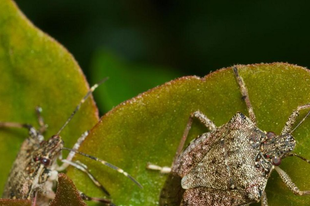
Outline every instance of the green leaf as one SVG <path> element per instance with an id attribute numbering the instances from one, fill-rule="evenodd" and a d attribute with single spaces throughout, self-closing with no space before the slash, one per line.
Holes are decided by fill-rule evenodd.
<path id="1" fill-rule="evenodd" d="M 46 134 L 46 138 L 57 133 L 79 102 L 89 89 L 85 78 L 76 62 L 68 51 L 53 39 L 33 26 L 18 9 L 12 0 L 2 0 L 0 4 L 0 95 L 0 121 L 7 121 L 31 124 L 38 128 L 38 123 L 35 111 L 36 106 L 42 107 L 43 111 L 42 115 L 48 127 Z M 13 162 L 20 148 L 21 144 L 28 135 L 28 131 L 21 129 L 11 129 L 0 129 L 0 155 L 1 159 L 0 184 L 0 194 L 2 192 Z M 61 134 L 65 142 L 65 147 L 72 147 L 81 134 L 92 127 L 98 120 L 97 109 L 92 99 L 90 98 Z"/>
<path id="2" fill-rule="evenodd" d="M 97 162 L 80 156 L 80 158 L 111 194 L 114 202 L 118 205 L 155 205 L 158 201 L 160 191 L 164 184 L 166 176 L 145 169 L 147 162 L 151 162 L 159 165 L 170 165 L 190 113 L 199 109 L 218 125 L 225 124 L 238 110 L 246 114 L 246 109 L 231 70 L 227 69 L 215 72 L 202 79 L 195 77 L 184 77 L 151 90 L 118 106 L 104 116 L 99 124 L 94 127 L 81 150 L 89 154 L 106 160 L 124 169 L 137 179 L 145 187 L 141 189 L 127 178 L 109 168 L 102 166 Z M 84 76 L 70 54 L 55 41 L 34 27 L 18 10 L 13 2 L 9 0 L 3 0 L 0 4 L 0 99 L 0 121 L 7 121 L 29 123 L 38 126 L 34 110 L 39 104 L 43 109 L 43 117 L 49 126 L 46 136 L 54 135 L 66 120 L 88 89 Z M 240 73 L 246 82 L 257 119 L 259 128 L 268 131 L 280 132 L 289 115 L 297 106 L 310 102 L 310 75 L 306 69 L 297 66 L 286 64 L 277 63 L 240 66 Z M 0 131 L 0 151 L 1 161 L 0 181 L 3 188 L 11 166 L 22 142 L 27 137 L 27 132 L 19 129 L 5 129 Z M 66 147 L 71 147 L 82 133 L 93 126 L 97 121 L 97 111 L 92 101 L 87 101 L 62 133 Z M 307 205 L 310 197 L 299 197 L 292 194 L 282 183 L 277 174 L 273 174 L 266 189 L 270 205 L 284 205 L 288 202 L 295 205 Z M 299 187 L 304 190 L 310 188 L 307 177 L 310 170 L 310 165 L 296 158 L 287 158 L 283 162 L 281 167 L 288 173 Z M 80 190 L 91 196 L 104 196 L 102 192 L 91 182 L 87 176 L 74 168 L 70 168 L 68 174 Z M 307 147 L 310 143 L 308 127 L 310 123 L 308 119 L 303 125 L 294 132 L 298 144 L 295 151 L 306 157 L 310 157 Z M 196 120 L 189 135 L 189 140 L 207 130 Z"/>
<path id="3" fill-rule="evenodd" d="M 58 180 L 59 184 L 58 185 L 55 199 L 50 203 L 50 206 L 86 206 L 81 197 L 79 191 L 78 191 L 70 178 L 69 178 L 64 174 L 60 174 Z"/>
<path id="4" fill-rule="evenodd" d="M 231 68 L 227 68 L 212 73 L 203 78 L 192 76 L 180 78 L 153 89 L 121 104 L 103 116 L 99 124 L 94 127 L 81 150 L 108 161 L 124 169 L 141 183 L 144 188 L 140 189 L 133 182 L 112 170 L 84 157 L 78 158 L 84 162 L 104 186 L 109 190 L 116 205 L 156 205 L 159 199 L 159 194 L 167 176 L 145 169 L 148 162 L 164 166 L 171 165 L 174 155 L 191 112 L 199 110 L 205 114 L 219 126 L 229 121 L 232 116 L 238 111 L 242 112 L 247 115 L 247 111 Z M 257 119 L 258 127 L 264 130 L 279 133 L 293 110 L 299 105 L 310 103 L 310 75 L 308 70 L 298 66 L 282 63 L 272 63 L 274 64 L 239 65 L 239 71 L 247 86 Z M 274 171 L 268 183 L 267 192 L 270 205 L 286 205 L 288 201 L 293 205 L 308 205 L 310 198 L 297 196 L 287 189 Z M 310 171 L 310 165 L 299 159 L 291 157 L 283 160 L 281 167 L 290 175 L 295 183 L 303 190 L 310 189 L 308 178 Z M 294 135 L 298 142 L 295 151 L 303 156 L 310 158 L 310 153 L 307 148 L 310 143 L 309 119 L 295 131 Z M 79 180 L 77 184 L 81 188 L 87 185 L 86 194 L 97 196 L 101 194 L 99 190 L 90 184 L 90 180 L 75 169 L 71 169 L 68 174 L 74 179 Z M 189 140 L 208 130 L 195 120 L 189 135 Z M 301 117 L 306 113 L 302 112 Z"/>

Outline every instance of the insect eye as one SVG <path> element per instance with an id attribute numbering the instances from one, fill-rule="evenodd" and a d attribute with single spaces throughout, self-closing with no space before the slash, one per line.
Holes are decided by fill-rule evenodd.
<path id="1" fill-rule="evenodd" d="M 272 160 L 272 164 L 276 166 L 280 165 L 281 163 L 281 158 L 277 157 L 276 155 Z"/>
<path id="2" fill-rule="evenodd" d="M 41 164 L 45 165 L 43 166 L 48 166 L 50 163 L 50 159 L 46 158 L 45 159 L 44 157 L 40 159 Z"/>

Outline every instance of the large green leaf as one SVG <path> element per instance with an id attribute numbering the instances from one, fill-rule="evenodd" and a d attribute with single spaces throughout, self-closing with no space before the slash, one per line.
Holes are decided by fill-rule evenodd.
<path id="1" fill-rule="evenodd" d="M 0 121 L 7 121 L 24 123 L 28 123 L 38 127 L 37 118 L 35 114 L 35 109 L 37 105 L 43 108 L 43 116 L 48 127 L 45 137 L 49 137 L 57 132 L 75 108 L 88 89 L 88 85 L 82 72 L 70 53 L 57 42 L 33 26 L 18 9 L 12 0 L 1 0 L 0 5 L 0 107 Z M 19 129 L 0 129 L 0 154 L 1 160 L 0 189 L 0 193 L 2 193 L 6 180 L 13 162 L 19 150 L 21 144 L 28 134 L 27 130 Z M 93 101 L 90 99 L 83 105 L 81 109 L 61 134 L 67 147 L 72 147 L 80 135 L 85 131 L 91 128 L 98 120 L 97 109 Z"/>
<path id="2" fill-rule="evenodd" d="M 167 176 L 146 169 L 146 164 L 150 162 L 160 165 L 171 165 L 176 150 L 189 116 L 192 111 L 200 110 L 219 126 L 227 122 L 238 110 L 247 115 L 245 104 L 242 100 L 240 92 L 231 68 L 227 68 L 214 72 L 203 78 L 193 76 L 180 78 L 155 88 L 119 105 L 102 117 L 101 121 L 93 129 L 81 150 L 86 152 L 91 151 L 92 155 L 109 161 L 121 167 L 134 176 L 144 187 L 142 190 L 129 180 L 108 168 L 101 166 L 96 162 L 82 158 L 83 162 L 87 164 L 94 174 L 110 191 L 116 205 L 157 205 L 159 194 Z M 280 132 L 290 114 L 298 105 L 302 105 L 310 102 L 310 74 L 308 70 L 298 66 L 282 63 L 274 63 L 272 64 L 263 64 L 239 66 L 239 71 L 247 86 L 257 119 L 257 124 L 262 130 Z M 267 192 L 270 205 L 286 205 L 288 201 L 293 205 L 308 205 L 310 197 L 302 197 L 296 196 L 283 184 L 275 172 L 271 177 L 267 187 Z M 287 172 L 301 189 L 310 189 L 308 178 L 310 171 L 310 165 L 297 158 L 286 158 L 283 162 L 281 167 Z M 296 152 L 310 159 L 310 153 L 307 147 L 310 143 L 309 119 L 293 133 L 297 140 Z M 83 187 L 91 184 L 87 177 L 74 169 L 69 172 L 70 177 L 79 180 L 78 187 Z M 189 141 L 206 130 L 198 121 L 194 121 L 193 128 L 190 133 Z M 97 196 L 101 194 L 97 188 L 87 188 L 85 192 Z"/>
<path id="3" fill-rule="evenodd" d="M 147 162 L 163 165 L 170 165 L 190 113 L 199 109 L 218 125 L 225 123 L 238 111 L 246 113 L 246 109 L 233 75 L 230 69 L 223 69 L 211 74 L 202 79 L 195 77 L 185 77 L 165 84 L 126 102 L 118 106 L 104 116 L 99 124 L 94 127 L 81 150 L 87 153 L 109 161 L 114 164 L 123 168 L 136 178 L 145 187 L 141 189 L 132 182 L 116 172 L 82 156 L 82 160 L 110 192 L 114 201 L 118 205 L 157 205 L 160 191 L 164 184 L 166 176 L 145 169 Z M 42 106 L 44 119 L 49 126 L 46 136 L 56 133 L 78 103 L 87 90 L 87 84 L 77 65 L 69 53 L 52 39 L 33 27 L 18 10 L 11 0 L 3 0 L 0 4 L 0 69 L 1 73 L 0 90 L 0 121 L 9 121 L 30 123 L 38 126 L 34 110 L 37 105 Z M 289 115 L 297 106 L 310 102 L 309 85 L 310 76 L 309 72 L 303 68 L 287 64 L 276 63 L 240 66 L 240 74 L 244 77 L 257 118 L 259 127 L 267 131 L 271 130 L 279 133 Z M 2 162 L 0 180 L 3 187 L 13 161 L 19 149 L 21 143 L 27 135 L 26 131 L 15 129 L 0 130 L 0 153 Z M 71 147 L 81 133 L 94 125 L 97 120 L 96 111 L 93 102 L 88 101 L 81 109 L 73 120 L 62 133 L 66 146 Z M 268 185 L 267 192 L 270 205 L 286 205 L 288 201 L 293 205 L 306 205 L 310 198 L 294 196 L 278 178 L 277 174 L 273 174 Z M 283 161 L 282 168 L 290 174 L 296 184 L 302 189 L 310 189 L 306 174 L 310 172 L 310 166 L 301 160 L 293 158 L 289 158 Z M 86 175 L 71 167 L 68 173 L 78 188 L 89 195 L 102 197 L 103 193 L 95 187 Z M 296 152 L 306 157 L 310 157 L 307 147 L 310 143 L 308 127 L 310 123 L 306 121 L 294 134 L 298 142 Z M 196 120 L 188 139 L 192 139 L 207 130 Z"/>

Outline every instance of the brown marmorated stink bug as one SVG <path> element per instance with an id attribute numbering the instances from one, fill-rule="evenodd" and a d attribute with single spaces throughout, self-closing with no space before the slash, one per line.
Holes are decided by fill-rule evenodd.
<path id="1" fill-rule="evenodd" d="M 292 134 L 297 127 L 309 116 L 310 112 L 292 129 L 301 110 L 310 109 L 310 104 L 299 106 L 289 117 L 280 135 L 270 132 L 263 131 L 256 126 L 256 118 L 251 104 L 246 86 L 242 78 L 238 73 L 237 67 L 232 68 L 241 91 L 242 99 L 244 99 L 250 117 L 248 117 L 239 112 L 234 115 L 229 122 L 219 127 L 216 126 L 209 118 L 199 111 L 193 112 L 190 117 L 182 137 L 171 168 L 158 166 L 149 164 L 147 168 L 157 170 L 178 177 L 182 187 L 185 191 L 180 201 L 182 205 L 199 205 L 226 206 L 247 205 L 254 203 L 261 202 L 261 206 L 267 206 L 268 202 L 265 190 L 267 183 L 272 171 L 276 170 L 284 183 L 295 195 L 309 195 L 310 191 L 301 191 L 293 182 L 286 172 L 279 168 L 282 159 L 289 156 L 296 156 L 309 163 L 310 161 L 292 152 L 296 144 L 296 142 Z M 186 139 L 192 124 L 193 118 L 198 118 L 210 131 L 199 136 L 191 142 L 187 148 L 182 151 Z M 162 205 L 172 205 L 164 201 L 160 201 Z M 163 189 L 161 196 L 165 195 Z"/>
<path id="2" fill-rule="evenodd" d="M 37 109 L 38 118 L 40 129 L 36 130 L 33 126 L 27 124 L 23 124 L 12 122 L 0 122 L 0 127 L 26 128 L 29 132 L 29 137 L 25 139 L 21 147 L 18 155 L 13 165 L 2 196 L 3 198 L 16 199 L 28 199 L 32 201 L 32 205 L 38 205 L 42 206 L 49 205 L 49 203 L 55 196 L 54 190 L 58 179 L 58 171 L 63 171 L 70 165 L 86 173 L 93 182 L 97 186 L 105 193 L 109 196 L 108 192 L 89 171 L 85 165 L 77 161 L 73 162 L 72 160 L 75 154 L 79 154 L 85 156 L 101 163 L 121 173 L 130 179 L 139 186 L 142 187 L 133 177 L 121 169 L 105 161 L 81 152 L 77 151 L 80 145 L 84 140 L 88 134 L 86 131 L 78 140 L 73 149 L 65 148 L 63 145 L 63 141 L 60 136 L 60 133 L 70 121 L 83 103 L 98 86 L 105 81 L 105 79 L 93 86 L 80 102 L 69 118 L 58 132 L 58 133 L 47 140 L 44 140 L 43 134 L 46 129 L 46 127 L 41 116 L 41 108 Z M 83 199 L 103 203 L 107 205 L 115 205 L 108 199 L 90 197 L 81 192 L 80 194 Z M 62 159 L 62 150 L 69 150 L 70 152 L 66 159 Z M 63 165 L 58 165 L 57 161 L 59 158 Z"/>

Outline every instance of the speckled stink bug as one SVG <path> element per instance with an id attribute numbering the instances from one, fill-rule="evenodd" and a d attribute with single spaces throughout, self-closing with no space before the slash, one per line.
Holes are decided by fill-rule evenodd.
<path id="1" fill-rule="evenodd" d="M 54 190 L 58 179 L 58 172 L 66 169 L 70 165 L 86 173 L 94 183 L 98 187 L 109 196 L 108 192 L 89 171 L 85 165 L 77 161 L 72 161 L 75 154 L 79 154 L 85 156 L 101 163 L 121 173 L 130 179 L 139 186 L 142 187 L 136 180 L 123 170 L 105 161 L 84 153 L 77 151 L 81 144 L 89 133 L 85 132 L 78 140 L 73 149 L 65 148 L 60 133 L 71 120 L 80 107 L 95 89 L 100 84 L 105 81 L 105 79 L 93 86 L 80 102 L 71 115 L 58 132 L 50 138 L 45 141 L 43 135 L 46 127 L 41 116 L 41 110 L 39 107 L 37 111 L 40 129 L 36 129 L 31 125 L 12 122 L 0 122 L 0 127 L 25 128 L 29 130 L 29 136 L 24 141 L 21 147 L 18 155 L 13 165 L 2 196 L 3 198 L 14 199 L 28 199 L 32 201 L 32 205 L 47 206 L 55 196 Z M 81 192 L 80 194 L 82 199 L 104 203 L 106 205 L 115 205 L 108 199 L 90 197 Z M 66 159 L 62 159 L 62 150 L 69 150 L 70 152 Z M 58 158 L 62 163 L 62 165 L 58 165 Z"/>
<path id="2" fill-rule="evenodd" d="M 310 104 L 300 106 L 292 112 L 284 126 L 280 135 L 270 132 L 263 131 L 256 126 L 256 118 L 251 104 L 246 86 L 236 67 L 233 70 L 241 92 L 242 98 L 245 102 L 250 117 L 248 117 L 239 112 L 234 115 L 228 123 L 218 127 L 205 115 L 199 111 L 193 112 L 190 116 L 189 120 L 182 137 L 171 168 L 163 167 L 159 167 L 155 165 L 149 164 L 148 169 L 160 170 L 164 173 L 170 173 L 180 178 L 182 188 L 185 190 L 181 200 L 180 205 L 197 205 L 228 206 L 247 205 L 252 203 L 261 202 L 261 206 L 267 206 L 268 202 L 265 190 L 268 180 L 273 170 L 276 170 L 284 183 L 295 195 L 309 195 L 310 191 L 302 191 L 296 186 L 288 175 L 279 166 L 283 158 L 290 156 L 296 156 L 309 163 L 310 161 L 292 152 L 295 148 L 296 142 L 292 134 L 299 125 L 309 116 L 310 112 L 293 128 L 300 110 L 310 109 Z M 200 120 L 209 130 L 209 132 L 202 134 L 192 141 L 187 148 L 183 150 L 184 144 L 186 140 L 194 118 Z M 161 205 L 172 205 L 161 199 Z M 162 197 L 166 194 L 162 191 Z"/>

